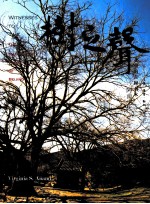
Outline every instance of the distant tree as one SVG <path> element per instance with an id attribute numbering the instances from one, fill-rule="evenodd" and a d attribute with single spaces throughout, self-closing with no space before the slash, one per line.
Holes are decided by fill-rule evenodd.
<path id="1" fill-rule="evenodd" d="M 131 36 L 137 33 L 131 32 L 137 23 L 136 19 L 127 25 L 123 24 L 122 14 L 119 15 L 115 12 L 111 13 L 112 6 L 108 5 L 106 12 L 101 19 L 94 18 L 88 19 L 85 14 L 88 10 L 90 5 L 86 3 L 82 5 L 74 4 L 67 0 L 63 0 L 55 6 L 51 1 L 32 0 L 38 11 L 36 14 L 28 5 L 28 1 L 18 1 L 16 2 L 38 18 L 36 22 L 24 23 L 20 21 L 12 30 L 1 22 L 0 26 L 3 34 L 0 41 L 2 47 L 0 51 L 3 61 L 8 64 L 11 68 L 18 72 L 22 79 L 19 85 L 11 82 L 1 80 L 0 83 L 0 123 L 1 127 L 0 146 L 2 150 L 8 149 L 18 153 L 21 157 L 17 165 L 21 165 L 21 158 L 25 158 L 27 153 L 31 153 L 31 176 L 36 179 L 39 155 L 43 145 L 54 142 L 58 145 L 67 148 L 70 141 L 80 144 L 87 142 L 96 145 L 103 143 L 117 141 L 126 137 L 130 136 L 134 133 L 139 131 L 139 127 L 128 127 L 126 121 L 130 121 L 131 117 L 136 113 L 137 118 L 141 111 L 141 107 L 137 106 L 135 102 L 137 98 L 136 89 L 140 87 L 145 76 L 142 72 L 139 84 L 134 87 L 131 83 L 133 79 L 133 68 L 142 70 L 142 56 L 145 49 L 136 48 L 131 45 L 133 40 Z M 124 39 L 131 49 L 131 73 L 129 73 L 129 49 L 126 49 L 128 55 L 124 63 L 124 58 L 120 58 L 118 44 L 107 38 L 113 39 L 112 32 L 116 35 L 122 35 L 117 28 L 118 26 L 121 32 L 124 28 Z M 130 86 L 133 97 L 126 98 L 125 90 Z M 16 176 L 21 174 L 22 168 L 18 168 L 16 172 Z M 12 44 L 8 44 L 6 36 L 10 36 Z M 129 108 L 131 104 L 133 108 Z M 24 173 L 26 176 L 26 169 Z"/>

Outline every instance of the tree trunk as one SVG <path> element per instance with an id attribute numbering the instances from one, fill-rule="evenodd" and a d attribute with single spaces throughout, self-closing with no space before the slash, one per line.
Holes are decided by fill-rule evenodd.
<path id="1" fill-rule="evenodd" d="M 86 181 L 85 177 L 86 171 L 83 165 L 82 168 L 81 179 L 81 183 L 80 190 L 83 191 L 84 191 L 85 185 L 86 185 Z"/>
<path id="2" fill-rule="evenodd" d="M 11 155 L 10 159 L 9 159 L 12 164 L 12 169 L 15 169 L 15 172 L 12 172 L 11 176 L 9 176 L 8 180 L 12 182 L 11 188 L 8 192 L 8 194 L 15 195 L 26 196 L 37 195 L 35 190 L 34 187 L 34 182 L 36 179 L 37 175 L 37 171 L 39 158 L 39 154 L 41 150 L 41 146 L 39 142 L 36 142 L 36 143 L 32 145 L 31 154 L 31 158 L 29 162 L 25 157 L 24 153 L 18 150 L 14 149 L 13 150 L 9 156 Z"/>
<path id="3" fill-rule="evenodd" d="M 43 144 L 41 140 L 35 139 L 32 144 L 31 159 L 31 163 L 32 173 L 33 179 L 36 179 L 37 175 L 38 171 L 37 173 L 39 161 L 39 156 L 42 149 L 42 144 Z"/>
<path id="4" fill-rule="evenodd" d="M 10 190 L 8 192 L 9 195 L 18 196 L 28 196 L 37 195 L 37 194 L 34 188 L 34 181 L 33 181 L 29 179 L 29 180 L 24 181 L 26 180 L 21 181 L 15 180 L 13 181 L 12 186 Z"/>
<path id="5" fill-rule="evenodd" d="M 0 175 L 0 192 L 4 191 L 3 190 L 3 186 L 2 175 Z"/>
<path id="6" fill-rule="evenodd" d="M 14 163 L 16 171 L 16 173 L 15 174 L 11 174 L 14 176 L 9 176 L 8 180 L 12 182 L 11 188 L 8 192 L 9 195 L 13 195 L 26 196 L 36 195 L 35 188 L 34 190 L 34 185 L 33 172 L 31 167 L 31 163 L 24 158 L 24 156 L 22 156 L 20 152 L 16 152 L 18 153 L 14 155 Z"/>

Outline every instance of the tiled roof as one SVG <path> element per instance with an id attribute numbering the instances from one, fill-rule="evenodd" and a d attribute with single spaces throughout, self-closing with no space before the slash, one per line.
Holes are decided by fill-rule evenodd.
<path id="1" fill-rule="evenodd" d="M 60 166 L 58 170 L 71 171 L 81 171 L 82 169 L 81 170 L 82 167 L 80 163 L 75 161 L 63 161 L 61 166 Z"/>

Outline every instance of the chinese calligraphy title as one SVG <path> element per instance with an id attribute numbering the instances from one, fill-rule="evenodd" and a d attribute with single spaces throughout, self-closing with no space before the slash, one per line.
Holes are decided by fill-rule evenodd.
<path id="1" fill-rule="evenodd" d="M 121 32 L 120 32 L 118 27 L 114 27 L 114 32 L 110 34 L 108 39 L 110 43 L 106 44 L 111 47 L 111 51 L 109 53 L 107 57 L 104 61 L 103 64 L 108 60 L 108 58 L 112 57 L 115 51 L 119 52 L 118 53 L 118 59 L 116 63 L 114 63 L 114 67 L 122 64 L 126 61 L 128 63 L 128 67 L 127 74 L 131 73 L 130 72 L 131 51 L 131 47 L 132 48 L 141 53 L 145 53 L 149 52 L 148 50 L 141 48 L 140 48 L 133 44 L 134 38 L 132 35 L 133 31 L 133 27 L 128 27 Z M 70 41 L 70 45 L 67 47 L 69 51 L 74 51 L 75 47 L 77 46 L 75 42 L 76 41 L 75 36 L 75 28 L 79 26 L 79 23 L 75 22 L 75 16 L 73 12 L 71 12 L 70 15 L 70 24 L 67 28 L 68 32 L 65 31 L 65 27 L 63 23 L 63 18 L 59 15 L 57 15 L 53 26 L 50 21 L 50 16 L 48 16 L 48 19 L 45 25 L 41 27 L 41 28 L 46 31 L 44 33 L 40 38 L 41 41 L 44 38 L 46 38 L 46 44 L 48 47 L 51 42 L 56 45 L 61 44 L 61 45 L 65 43 L 64 36 L 66 34 Z M 91 51 L 100 52 L 106 52 L 106 49 L 102 47 L 98 46 L 99 38 L 100 40 L 100 35 L 98 34 L 94 34 L 95 27 L 93 25 L 87 24 L 84 30 L 81 34 L 81 36 L 84 42 L 83 48 Z"/>

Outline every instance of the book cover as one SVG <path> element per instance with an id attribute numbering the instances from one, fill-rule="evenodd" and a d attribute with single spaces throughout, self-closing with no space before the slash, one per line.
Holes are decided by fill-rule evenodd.
<path id="1" fill-rule="evenodd" d="M 149 38 L 150 34 L 149 25 L 149 11 L 150 5 L 149 1 L 131 0 L 113 1 L 99 1 L 45 0 L 3 0 L 1 4 L 0 19 L 0 164 L 0 202 L 29 202 L 66 203 L 74 202 L 78 203 L 125 202 L 149 202 L 150 190 L 149 192 L 150 180 L 149 173 L 150 167 L 149 110 L 149 54 L 150 48 Z"/>

